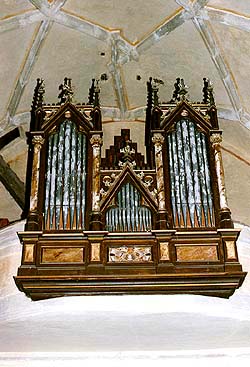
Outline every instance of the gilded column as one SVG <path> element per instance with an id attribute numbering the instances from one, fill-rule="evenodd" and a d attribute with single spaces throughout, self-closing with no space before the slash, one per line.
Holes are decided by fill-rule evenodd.
<path id="1" fill-rule="evenodd" d="M 97 230 L 101 229 L 100 214 L 100 172 L 101 156 L 101 152 L 102 138 L 99 134 L 95 134 L 91 137 L 90 141 L 93 151 L 92 176 L 92 214 L 91 225 L 92 229 Z"/>
<path id="2" fill-rule="evenodd" d="M 41 212 L 39 216 L 38 205 L 38 200 L 39 182 L 40 164 L 40 160 L 41 150 L 44 142 L 44 138 L 40 135 L 34 135 L 32 139 L 33 151 L 32 173 L 31 182 L 30 201 L 30 205 L 27 223 L 26 226 L 26 230 L 35 230 L 40 229 L 39 226 L 40 223 L 39 218 L 41 216 Z"/>
<path id="3" fill-rule="evenodd" d="M 34 147 L 33 161 L 32 168 L 32 180 L 31 184 L 30 205 L 30 211 L 35 211 L 37 210 L 38 200 L 38 193 L 39 181 L 40 161 L 40 154 L 44 141 L 43 137 L 39 135 L 35 135 L 32 140 L 32 143 Z"/>
<path id="4" fill-rule="evenodd" d="M 231 218 L 231 214 L 230 210 L 228 206 L 225 186 L 225 182 L 223 165 L 222 158 L 221 149 L 221 145 L 222 139 L 221 132 L 212 133 L 210 137 L 210 141 L 212 145 L 213 149 L 215 162 L 215 166 L 217 178 L 219 194 L 220 208 L 220 221 L 221 227 L 233 227 L 233 224 Z"/>
<path id="5" fill-rule="evenodd" d="M 152 141 L 155 149 L 155 157 L 156 173 L 157 183 L 158 205 L 159 214 L 158 217 L 158 225 L 159 229 L 164 229 L 167 227 L 166 212 L 165 193 L 164 172 L 163 166 L 162 147 L 164 140 L 164 136 L 160 133 L 158 132 L 153 134 Z"/>

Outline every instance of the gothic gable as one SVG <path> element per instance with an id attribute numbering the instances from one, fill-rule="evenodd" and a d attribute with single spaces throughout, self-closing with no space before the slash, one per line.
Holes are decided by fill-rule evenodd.
<path id="1" fill-rule="evenodd" d="M 165 130 L 170 130 L 174 129 L 176 122 L 183 118 L 187 118 L 193 121 L 202 132 L 207 133 L 213 128 L 207 108 L 205 110 L 201 108 L 202 106 L 194 108 L 191 104 L 184 100 L 179 103 L 171 112 L 167 111 L 167 114 L 163 115 L 163 119 L 161 123 L 161 128 Z"/>
<path id="2" fill-rule="evenodd" d="M 132 168 L 128 162 L 124 167 L 122 171 L 118 175 L 112 183 L 112 178 L 108 176 L 106 178 L 109 182 L 108 190 L 103 193 L 103 197 L 101 201 L 101 210 L 105 211 L 106 209 L 120 190 L 123 185 L 129 182 L 139 191 L 143 198 L 145 202 L 155 213 L 157 209 L 157 195 L 156 190 L 149 191 L 151 190 L 149 188 L 152 181 L 153 181 L 153 177 L 149 175 L 147 177 L 141 172 L 136 174 Z"/>
<path id="3" fill-rule="evenodd" d="M 66 102 L 66 103 L 59 107 L 57 111 L 51 116 L 49 115 L 47 119 L 45 117 L 45 119 L 41 127 L 45 134 L 49 134 L 57 130 L 59 125 L 66 119 L 68 119 L 75 123 L 77 126 L 79 131 L 87 133 L 93 128 L 90 117 L 88 117 L 86 113 L 83 111 L 80 112 L 72 103 L 68 102 Z"/>

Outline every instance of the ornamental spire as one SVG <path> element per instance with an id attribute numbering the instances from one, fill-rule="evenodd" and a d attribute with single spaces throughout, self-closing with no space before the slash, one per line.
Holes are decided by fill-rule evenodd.
<path id="1" fill-rule="evenodd" d="M 72 102 L 73 94 L 74 94 L 72 89 L 71 80 L 70 78 L 66 78 L 65 76 L 64 81 L 64 83 L 59 86 L 59 90 L 60 92 L 58 96 L 58 97 L 60 100 L 60 104 L 63 104 L 67 102 Z"/>

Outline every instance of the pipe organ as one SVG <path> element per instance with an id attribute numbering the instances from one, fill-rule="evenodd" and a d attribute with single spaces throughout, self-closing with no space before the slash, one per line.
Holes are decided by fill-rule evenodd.
<path id="1" fill-rule="evenodd" d="M 125 128 L 121 129 L 120 135 L 113 137 L 114 144 L 102 153 L 102 147 L 105 137 L 103 133 L 98 83 L 93 79 L 87 104 L 73 104 L 72 97 L 71 80 L 66 78 L 60 86 L 59 103 L 51 105 L 44 103 L 44 81 L 38 78 L 32 105 L 30 130 L 27 134 L 28 150 L 26 189 L 26 205 L 22 216 L 27 218 L 24 231 L 18 233 L 22 246 L 22 259 L 15 281 L 19 289 L 34 300 L 70 295 L 123 294 L 166 294 L 185 293 L 229 297 L 243 282 L 245 275 L 238 260 L 236 241 L 240 230 L 234 229 L 226 196 L 222 158 L 220 148 L 222 133 L 218 126 L 217 113 L 211 85 L 204 79 L 203 98 L 201 102 L 192 103 L 186 98 L 187 91 L 183 80 L 177 78 L 172 99 L 168 102 L 160 104 L 158 96 L 158 81 L 150 78 L 147 84 L 147 105 L 145 127 L 145 156 L 138 151 L 137 142 L 131 140 L 131 131 Z"/>

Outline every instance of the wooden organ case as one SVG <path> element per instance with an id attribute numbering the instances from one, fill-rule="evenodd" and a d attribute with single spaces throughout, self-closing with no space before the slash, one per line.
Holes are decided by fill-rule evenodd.
<path id="1" fill-rule="evenodd" d="M 38 79 L 32 106 L 30 131 L 27 135 L 29 147 L 26 190 L 27 194 L 27 205 L 23 215 L 27 217 L 25 230 L 18 233 L 22 246 L 22 262 L 15 280 L 19 289 L 34 300 L 73 295 L 124 294 L 172 294 L 181 293 L 229 297 L 242 283 L 246 274 L 238 261 L 236 242 L 240 230 L 234 229 L 226 198 L 222 160 L 220 148 L 221 138 L 212 88 L 208 80 L 204 78 L 203 101 L 199 103 L 190 103 L 186 98 L 187 91 L 183 80 L 177 79 L 172 99 L 169 103 L 158 104 L 158 81 L 151 78 L 147 84 L 148 94 L 145 128 L 146 158 L 139 152 L 136 143 L 132 141 L 129 129 L 122 129 L 120 136 L 114 136 L 114 144 L 107 149 L 105 157 L 101 155 L 103 136 L 98 84 L 93 79 L 88 104 L 72 104 L 71 80 L 66 78 L 60 88 L 60 102 L 55 105 L 43 104 L 44 85 L 42 80 Z"/>

